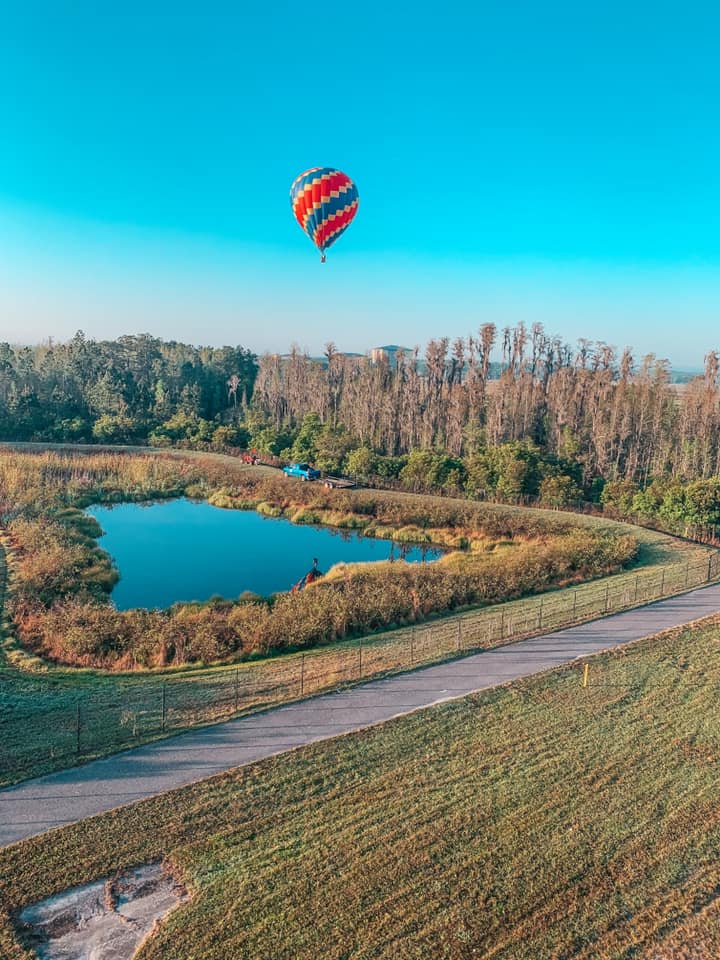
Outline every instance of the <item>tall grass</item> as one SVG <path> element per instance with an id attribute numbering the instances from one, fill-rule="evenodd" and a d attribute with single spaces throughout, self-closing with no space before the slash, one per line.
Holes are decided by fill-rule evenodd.
<path id="1" fill-rule="evenodd" d="M 263 655 L 289 648 L 305 648 L 393 625 L 419 622 L 432 615 L 469 606 L 492 603 L 617 571 L 636 557 L 636 538 L 617 527 L 597 525 L 578 528 L 572 518 L 459 502 L 354 491 L 332 491 L 279 478 L 276 473 L 235 466 L 229 485 L 227 467 L 214 460 L 127 454 L 44 454 L 5 454 L 0 460 L 0 514 L 5 520 L 15 558 L 15 573 L 9 607 L 21 640 L 35 653 L 62 663 L 125 670 Z M 430 565 L 391 564 L 347 567 L 303 592 L 238 603 L 179 604 L 166 611 L 115 611 L 106 599 L 117 575 L 92 537 L 97 531 L 77 508 L 92 502 L 173 496 L 181 493 L 202 495 L 228 506 L 253 504 L 264 514 L 289 517 L 299 523 L 328 522 L 406 541 L 434 542 L 475 548 Z M 518 545 L 514 551 L 487 551 L 500 540 Z"/>

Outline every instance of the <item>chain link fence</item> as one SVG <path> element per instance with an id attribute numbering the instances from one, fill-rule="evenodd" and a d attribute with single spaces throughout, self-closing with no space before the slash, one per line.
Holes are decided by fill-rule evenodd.
<path id="1" fill-rule="evenodd" d="M 10 712 L 0 718 L 0 784 L 110 753 L 199 725 L 211 723 L 372 678 L 438 662 L 645 604 L 720 579 L 720 553 L 714 551 L 702 559 L 619 574 L 609 578 L 343 642 L 305 652 L 231 666 L 124 678 L 121 686 L 88 688 L 69 705 L 66 694 L 61 707 L 20 715 Z"/>

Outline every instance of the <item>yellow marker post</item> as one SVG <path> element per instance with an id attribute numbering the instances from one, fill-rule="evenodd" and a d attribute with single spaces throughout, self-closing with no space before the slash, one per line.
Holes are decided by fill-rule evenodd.
<path id="1" fill-rule="evenodd" d="M 583 688 L 586 688 L 588 684 L 589 666 L 588 662 L 584 666 L 583 676 L 583 680 L 582 684 Z"/>

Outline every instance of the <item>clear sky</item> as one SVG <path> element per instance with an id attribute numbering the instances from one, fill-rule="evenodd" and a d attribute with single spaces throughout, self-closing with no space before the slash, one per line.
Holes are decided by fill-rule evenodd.
<path id="1" fill-rule="evenodd" d="M 466 335 L 483 322 L 540 322 L 569 339 L 585 336 L 670 357 L 677 366 L 699 366 L 707 349 L 720 347 L 720 8 L 714 2 L 487 2 L 368 0 L 355 4 L 131 1 L 115 4 L 87 0 L 6 0 L 0 6 L 0 339 L 67 338 L 79 327 L 96 337 L 142 332 L 200 343 L 241 343 L 257 351 L 286 348 L 293 340 L 315 352 L 330 338 L 347 351 L 393 341 L 412 345 L 434 335 Z M 313 165 L 335 165 L 355 179 L 361 196 L 358 216 L 323 264 L 291 216 L 287 190 L 295 175 Z"/>

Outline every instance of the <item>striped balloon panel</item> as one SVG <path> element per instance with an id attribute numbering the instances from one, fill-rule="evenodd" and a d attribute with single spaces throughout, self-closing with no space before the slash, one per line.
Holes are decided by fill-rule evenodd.
<path id="1" fill-rule="evenodd" d="M 310 168 L 295 179 L 291 187 L 290 196 L 294 215 L 301 227 L 320 250 L 325 251 L 345 231 L 355 216 L 360 202 L 356 186 L 347 175 L 336 169 L 327 167 Z"/>

